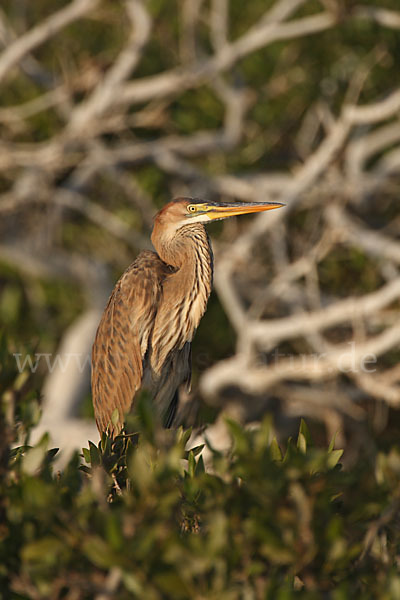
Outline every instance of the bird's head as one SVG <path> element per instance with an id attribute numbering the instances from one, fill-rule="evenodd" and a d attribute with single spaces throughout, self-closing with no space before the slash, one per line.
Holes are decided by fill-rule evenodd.
<path id="1" fill-rule="evenodd" d="M 169 264 L 179 267 L 184 259 L 185 250 L 182 244 L 182 236 L 177 236 L 177 232 L 186 229 L 190 233 L 192 224 L 204 224 L 233 216 L 270 210 L 284 206 L 279 203 L 252 203 L 238 202 L 234 203 L 218 202 L 206 202 L 200 199 L 186 198 L 179 198 L 170 202 L 157 213 L 151 238 L 154 246 L 162 259 Z"/>
<path id="2" fill-rule="evenodd" d="M 156 217 L 156 222 L 166 227 L 173 227 L 175 230 L 183 226 L 198 223 L 206 224 L 210 222 L 244 214 L 253 213 L 270 210 L 284 206 L 283 204 L 275 202 L 235 202 L 231 203 L 225 202 L 205 202 L 204 200 L 191 198 L 179 198 L 172 201 L 160 210 Z"/>

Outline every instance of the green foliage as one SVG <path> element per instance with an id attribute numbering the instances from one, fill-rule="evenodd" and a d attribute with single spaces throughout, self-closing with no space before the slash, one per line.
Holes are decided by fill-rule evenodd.
<path id="1" fill-rule="evenodd" d="M 128 430 L 113 440 L 104 435 L 97 446 L 91 443 L 59 474 L 54 466 L 56 451 L 49 448 L 46 435 L 32 448 L 29 433 L 41 415 L 34 380 L 17 370 L 12 351 L 22 352 L 28 338 L 43 351 L 52 350 L 86 302 L 80 284 L 22 276 L 11 266 L 0 264 L 0 319 L 18 345 L 9 351 L 4 337 L 0 339 L 0 598 L 93 598 L 106 593 L 114 598 L 272 598 L 400 598 L 398 521 L 400 453 L 390 440 L 398 439 L 397 416 L 379 440 L 385 451 L 370 450 L 368 459 L 344 470 L 340 466 L 341 452 L 332 442 L 327 451 L 314 446 L 305 422 L 301 423 L 297 439 L 279 443 L 268 420 L 252 432 L 228 420 L 233 448 L 225 455 L 208 446 L 209 462 L 199 448 L 185 449 L 191 432 L 158 432 L 147 404 L 141 405 L 138 419 L 128 423 Z M 322 102 L 337 117 L 353 81 L 366 69 L 369 73 L 356 101 L 362 104 L 387 96 L 399 80 L 400 39 L 397 31 L 367 20 L 349 18 L 359 3 L 308 1 L 294 13 L 296 18 L 314 14 L 325 4 L 340 12 L 340 23 L 329 31 L 274 43 L 249 54 L 221 76 L 248 95 L 249 105 L 240 143 L 193 157 L 193 165 L 210 176 L 294 170 L 304 159 L 295 144 L 306 114 Z M 104 2 L 94 17 L 80 19 L 34 50 L 30 59 L 40 66 L 40 77 L 30 77 L 24 69 L 15 69 L 0 98 L 2 109 L 29 103 L 62 85 L 69 93 L 71 107 L 90 95 L 126 43 L 130 30 L 123 1 Z M 210 81 L 191 90 L 181 90 L 151 106 L 150 120 L 143 105 L 132 105 L 123 131 L 99 133 L 100 148 L 118 149 L 118 142 L 150 142 L 170 136 L 189 136 L 203 130 L 222 130 L 225 115 L 216 87 Z M 132 248 L 79 213 L 63 211 L 63 219 L 28 204 L 27 216 L 3 214 L 5 238 L 40 236 L 46 231 L 46 248 L 77 253 L 109 264 L 119 274 L 132 258 Z M 150 0 L 146 5 L 153 19 L 151 36 L 131 81 L 187 65 L 182 35 L 182 3 L 169 0 Z M 320 261 L 318 274 L 323 294 L 347 297 L 375 290 L 383 282 L 380 264 L 359 248 L 335 247 Z M 205 367 L 233 351 L 233 334 L 216 298 L 212 298 L 194 345 L 195 378 Z M 34 144 L 62 136 L 66 127 L 64 107 L 55 105 L 7 125 L 6 111 L 1 126 L 4 145 Z M 132 200 L 105 170 L 87 183 L 86 195 L 139 231 L 143 226 L 141 211 L 133 208 Z M 160 207 L 175 193 L 177 174 L 167 172 L 151 157 L 126 163 L 124 172 Z M 324 221 L 317 208 L 292 211 L 289 221 L 288 251 L 290 260 L 307 253 L 307 240 L 318 237 Z M 2 1 L 2 8 L 17 36 L 69 2 L 29 2 Z M 359 211 L 365 222 L 382 229 L 398 217 L 398 185 L 394 177 L 386 191 L 371 195 Z M 228 40 L 234 41 L 259 22 L 272 0 L 230 1 Z M 65 164 L 43 174 L 59 186 L 72 181 L 89 154 L 73 145 L 66 149 Z M 204 13 L 193 38 L 197 54 L 206 60 L 212 53 L 208 23 L 211 3 L 203 3 Z M 252 259 L 262 265 L 263 279 L 272 277 L 270 239 L 261 240 Z M 19 178 L 18 167 L 1 172 L 0 189 L 6 193 Z M 398 10 L 398 0 L 365 1 L 361 4 Z M 393 350 L 380 360 L 388 366 L 398 364 L 399 354 Z M 279 315 L 279 306 L 268 303 L 263 317 Z M 239 281 L 252 306 L 254 287 Z M 249 271 L 254 273 L 257 265 L 249 263 Z"/>
<path id="2" fill-rule="evenodd" d="M 31 448 L 28 443 L 35 403 L 26 395 L 15 404 L 18 426 L 10 416 L 8 400 L 17 383 L 8 377 L 2 392 L 0 499 L 0 588 L 4 598 L 93 598 L 112 583 L 111 598 L 179 598 L 321 598 L 398 598 L 399 579 L 396 565 L 400 539 L 395 517 L 399 501 L 400 452 L 396 448 L 345 470 L 339 463 L 342 451 L 335 449 L 334 439 L 327 450 L 315 447 L 305 421 L 301 422 L 297 439 L 280 446 L 274 436 L 271 419 L 267 418 L 255 429 L 249 431 L 233 420 L 226 421 L 232 441 L 230 450 L 223 455 L 208 444 L 205 467 L 202 446 L 186 450 L 191 432 L 158 430 L 149 403 L 142 399 L 137 416 L 129 419 L 125 432 L 113 439 L 104 434 L 97 446 L 91 442 L 83 451 L 84 465 L 76 454 L 61 473 L 53 468 L 56 451 L 48 449 L 47 435 Z M 21 427 L 26 433 L 24 446 L 9 450 Z M 6 364 L 4 351 L 1 365 Z"/>

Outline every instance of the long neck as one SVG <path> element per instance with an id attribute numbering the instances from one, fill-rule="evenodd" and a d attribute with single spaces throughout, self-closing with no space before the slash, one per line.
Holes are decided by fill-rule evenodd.
<path id="1" fill-rule="evenodd" d="M 190 342 L 199 323 L 205 311 L 212 285 L 213 267 L 213 257 L 210 241 L 203 224 L 193 224 L 181 228 L 168 241 L 164 238 L 161 243 L 157 243 L 153 234 L 153 242 L 160 257 L 163 261 L 175 267 L 176 271 L 167 277 L 163 284 L 162 300 L 158 309 L 153 332 L 153 348 L 152 363 L 155 371 L 159 372 L 170 351 L 176 348 L 181 349 L 186 342 Z"/>

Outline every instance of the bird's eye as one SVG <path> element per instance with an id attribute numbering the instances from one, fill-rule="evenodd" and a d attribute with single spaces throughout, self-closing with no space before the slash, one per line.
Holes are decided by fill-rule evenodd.
<path id="1" fill-rule="evenodd" d="M 187 207 L 187 211 L 190 212 L 194 212 L 196 211 L 196 207 L 193 205 L 188 205 Z"/>

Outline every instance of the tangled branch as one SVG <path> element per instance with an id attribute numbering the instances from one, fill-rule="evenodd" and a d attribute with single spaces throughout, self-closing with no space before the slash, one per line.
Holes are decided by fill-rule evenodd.
<path id="1" fill-rule="evenodd" d="M 267 70 L 262 90 L 246 73 L 242 62 L 281 44 L 291 50 L 294 44 L 323 36 L 360 20 L 384 28 L 399 29 L 400 13 L 368 4 L 342 10 L 336 2 L 322 2 L 319 11 L 306 0 L 278 0 L 253 23 L 233 34 L 228 0 L 214 0 L 209 4 L 187 0 L 183 4 L 176 52 L 150 73 L 145 58 L 158 34 L 158 22 L 142 0 L 126 0 L 115 9 L 100 0 L 75 0 L 17 35 L 12 19 L 1 12 L 0 37 L 5 46 L 0 56 L 0 86 L 11 89 L 16 82 L 29 81 L 36 93 L 16 104 L 11 93 L 0 107 L 0 165 L 2 232 L 0 258 L 24 272 L 30 263 L 34 272 L 51 277 L 56 271 L 62 228 L 77 216 L 106 234 L 109 241 L 137 251 L 146 246 L 155 206 L 142 172 L 149 167 L 162 179 L 166 197 L 181 194 L 222 196 L 230 200 L 271 200 L 286 203 L 286 210 L 260 214 L 240 230 L 228 224 L 216 246 L 215 289 L 238 338 L 234 355 L 207 369 L 200 377 L 200 389 L 205 398 L 214 399 L 233 385 L 245 392 L 265 398 L 274 393 L 286 404 L 305 406 L 291 390 L 307 385 L 311 393 L 320 390 L 330 402 L 329 388 L 346 384 L 343 413 L 352 414 L 353 398 L 372 397 L 397 407 L 400 402 L 400 373 L 393 368 L 391 357 L 400 343 L 400 331 L 396 317 L 400 292 L 400 222 L 396 203 L 400 162 L 400 90 L 394 86 L 360 99 L 373 70 L 372 63 L 391 59 L 389 51 L 378 47 L 376 58 L 357 65 L 345 92 L 330 105 L 320 96 L 298 116 L 293 146 L 300 148 L 295 160 L 285 156 L 285 169 L 273 171 L 263 157 L 268 135 L 252 112 L 255 105 L 267 113 L 274 99 L 297 89 L 286 73 Z M 42 57 L 54 37 L 63 34 L 68 26 L 86 19 L 105 23 L 114 9 L 123 24 L 122 42 L 107 65 L 99 57 L 77 61 L 77 66 L 41 79 L 23 67 L 27 59 L 46 75 L 50 64 Z M 211 96 L 210 124 L 183 131 L 172 125 L 172 114 L 189 93 Z M 349 290 L 326 280 L 326 264 L 357 252 L 374 282 L 361 282 Z M 47 130 L 38 136 L 35 121 L 52 116 Z M 251 168 L 243 169 L 233 166 L 252 153 Z M 88 281 L 78 268 L 76 278 L 82 286 L 93 287 L 93 280 Z M 374 221 L 382 197 L 387 211 Z M 60 272 L 73 279 L 75 270 L 65 265 Z M 295 77 L 307 77 L 298 69 Z M 341 264 L 342 280 L 347 267 Z M 48 264 L 42 257 L 51 254 Z"/>

